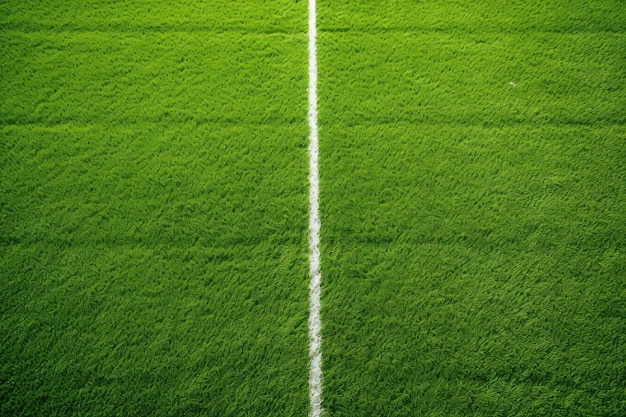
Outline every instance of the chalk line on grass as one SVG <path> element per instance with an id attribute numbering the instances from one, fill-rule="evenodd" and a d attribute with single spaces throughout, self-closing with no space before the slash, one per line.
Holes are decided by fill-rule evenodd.
<path id="1" fill-rule="evenodd" d="M 309 273 L 310 277 L 309 290 L 309 345 L 310 367 L 309 386 L 310 404 L 309 417 L 320 417 L 322 413 L 322 369 L 320 299 L 321 291 L 320 246 L 320 233 L 321 223 L 319 215 L 319 183 L 318 160 L 317 95 L 316 23 L 316 0 L 308 0 L 308 29 L 309 41 L 308 46 L 309 58 L 308 121 L 310 129 L 309 158 L 309 201 L 310 205 L 309 222 Z"/>

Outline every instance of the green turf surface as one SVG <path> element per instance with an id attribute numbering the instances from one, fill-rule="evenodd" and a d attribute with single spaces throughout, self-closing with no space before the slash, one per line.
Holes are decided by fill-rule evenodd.
<path id="1" fill-rule="evenodd" d="M 308 407 L 307 293 L 307 97 L 306 6 L 289 1 L 267 3 L 209 2 L 36 2 L 14 1 L 0 4 L 0 36 L 2 44 L 0 108 L 0 203 L 0 415 L 65 416 L 303 415 Z"/>
<path id="2" fill-rule="evenodd" d="M 509 2 L 320 1 L 319 24 L 320 175 L 321 185 L 325 406 L 331 416 L 619 416 L 626 412 L 626 94 L 626 9 L 623 2 Z"/>
<path id="3" fill-rule="evenodd" d="M 21 1 L 0 2 L 0 407 L 1 415 L 46 416 L 305 416 L 308 410 L 307 109 L 307 1 Z M 319 107 L 322 238 L 324 405 L 327 416 L 621 416 L 626 413 L 626 7 L 623 1 L 430 1 L 318 0 Z"/>

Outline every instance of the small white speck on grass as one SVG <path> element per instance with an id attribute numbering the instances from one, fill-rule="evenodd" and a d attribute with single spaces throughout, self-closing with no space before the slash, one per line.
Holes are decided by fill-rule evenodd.
<path id="1" fill-rule="evenodd" d="M 516 87 L 516 83 L 512 82 L 511 80 L 508 84 L 512 87 Z"/>

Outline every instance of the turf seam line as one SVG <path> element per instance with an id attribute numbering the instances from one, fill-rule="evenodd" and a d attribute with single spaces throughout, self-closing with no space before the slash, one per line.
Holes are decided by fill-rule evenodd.
<path id="1" fill-rule="evenodd" d="M 308 40 L 309 66 L 308 71 L 309 75 L 308 98 L 308 121 L 310 129 L 309 154 L 309 202 L 310 206 L 309 221 L 309 274 L 310 278 L 309 285 L 309 347 L 310 365 L 309 386 L 310 408 L 309 417 L 319 417 L 322 413 L 322 369 L 320 299 L 321 291 L 320 241 L 319 192 L 318 149 L 317 100 L 316 18 L 316 0 L 308 0 Z"/>

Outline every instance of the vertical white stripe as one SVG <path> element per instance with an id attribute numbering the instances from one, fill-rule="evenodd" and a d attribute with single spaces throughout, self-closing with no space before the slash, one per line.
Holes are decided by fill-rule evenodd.
<path id="1" fill-rule="evenodd" d="M 318 161 L 317 96 L 316 23 L 316 0 L 309 0 L 308 6 L 309 18 L 308 25 L 309 43 L 308 47 L 309 55 L 308 119 L 310 130 L 309 157 L 309 201 L 310 205 L 309 222 L 309 268 L 310 282 L 309 287 L 310 291 L 309 306 L 310 313 L 309 320 L 309 345 L 310 367 L 309 385 L 310 403 L 309 417 L 320 417 L 322 413 L 322 370 L 320 301 L 321 287 L 320 250 L 320 231 L 321 223 L 319 215 L 319 184 Z"/>

